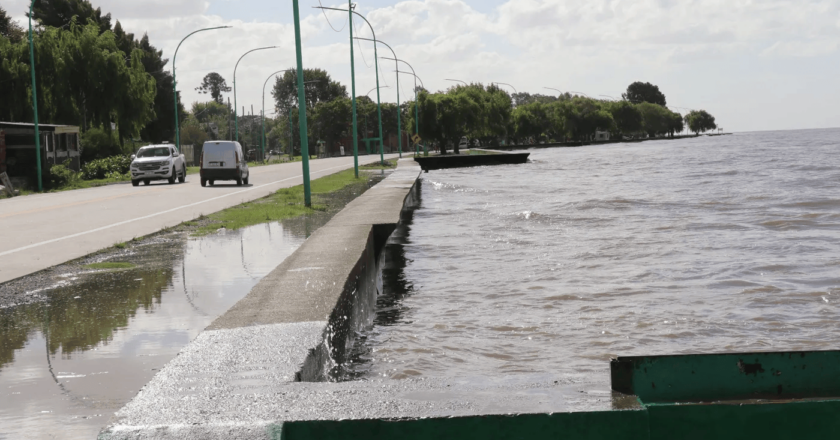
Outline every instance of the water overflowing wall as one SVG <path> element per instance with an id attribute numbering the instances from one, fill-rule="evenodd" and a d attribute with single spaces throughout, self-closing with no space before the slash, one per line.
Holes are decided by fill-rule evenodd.
<path id="1" fill-rule="evenodd" d="M 372 225 L 363 251 L 348 277 L 341 294 L 331 314 L 320 345 L 312 350 L 296 376 L 297 381 L 311 382 L 332 381 L 341 375 L 342 366 L 346 363 L 359 333 L 371 327 L 377 310 L 377 297 L 383 293 L 382 271 L 390 257 L 387 244 L 401 224 L 411 218 L 411 212 L 419 207 L 420 181 L 418 180 L 411 188 L 404 201 L 399 223 L 385 223 Z"/>

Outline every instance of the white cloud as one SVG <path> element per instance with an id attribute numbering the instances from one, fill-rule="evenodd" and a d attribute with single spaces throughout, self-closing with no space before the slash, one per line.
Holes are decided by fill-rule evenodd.
<path id="1" fill-rule="evenodd" d="M 429 89 L 444 89 L 452 85 L 446 78 L 485 82 L 496 81 L 514 84 L 520 91 L 547 92 L 543 86 L 582 91 L 591 95 L 614 94 L 636 79 L 658 83 L 673 104 L 689 107 L 704 106 L 733 128 L 763 129 L 761 115 L 739 109 L 743 104 L 724 95 L 720 102 L 707 102 L 722 87 L 738 87 L 767 75 L 768 69 L 786 70 L 788 62 L 840 63 L 840 1 L 828 0 L 510 0 L 487 13 L 477 10 L 478 0 L 401 0 L 385 6 L 377 0 L 375 8 L 360 4 L 358 10 L 368 18 L 377 31 L 377 37 L 390 44 L 401 58 L 410 61 Z M 93 2 L 122 22 L 125 29 L 139 36 L 148 31 L 151 41 L 170 58 L 181 37 L 197 28 L 232 24 L 233 29 L 196 34 L 183 45 L 178 56 L 178 78 L 185 103 L 207 98 L 193 91 L 205 74 L 215 70 L 232 82 L 232 70 L 237 58 L 248 49 L 268 45 L 281 45 L 277 53 L 256 53 L 243 60 L 238 73 L 239 103 L 260 105 L 262 84 L 271 72 L 295 65 L 291 8 L 285 1 L 282 22 L 245 21 L 207 14 L 213 5 L 207 0 L 189 0 L 168 3 L 164 0 L 103 0 Z M 300 0 L 305 66 L 325 68 L 336 79 L 349 86 L 350 77 L 347 29 L 335 34 L 320 12 L 309 8 L 319 4 L 317 0 Z M 364 93 L 376 84 L 372 66 L 373 50 L 369 42 L 356 47 L 357 93 Z M 815 99 L 840 99 L 838 87 L 827 72 L 811 72 L 809 89 L 796 91 L 798 97 L 812 93 Z M 381 83 L 393 86 L 382 91 L 383 100 L 396 100 L 392 63 L 383 63 Z M 268 0 L 237 0 L 237 8 L 279 11 L 276 3 Z M 27 6 L 25 0 L 7 0 L 8 10 L 17 17 Z M 347 18 L 341 13 L 328 13 L 335 27 L 343 26 Z M 403 97 L 410 93 L 410 77 L 402 77 Z M 370 36 L 363 22 L 355 20 L 360 36 Z M 810 117 L 803 111 L 800 121 L 792 120 L 790 124 L 807 125 Z M 783 84 L 797 82 L 797 72 L 790 71 Z M 826 78 L 824 85 L 812 77 Z M 390 55 L 383 47 L 380 56 Z M 840 112 L 833 117 L 840 122 Z"/>

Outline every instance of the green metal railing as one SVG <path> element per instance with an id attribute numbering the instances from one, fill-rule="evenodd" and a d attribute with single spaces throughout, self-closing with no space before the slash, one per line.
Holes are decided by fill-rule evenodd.
<path id="1" fill-rule="evenodd" d="M 333 438 L 379 440 L 400 438 L 404 440 L 527 439 L 600 440 L 605 439 L 638 440 L 742 440 L 747 438 L 768 439 L 840 439 L 840 351 L 821 352 L 788 352 L 703 355 L 626 357 L 611 361 L 611 378 L 613 391 L 636 395 L 640 409 L 590 412 L 547 414 L 497 415 L 447 418 L 286 422 L 273 430 L 274 437 L 289 440 Z"/>

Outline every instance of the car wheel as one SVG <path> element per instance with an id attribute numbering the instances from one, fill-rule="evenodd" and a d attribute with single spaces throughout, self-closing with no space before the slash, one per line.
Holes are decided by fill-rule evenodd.
<path id="1" fill-rule="evenodd" d="M 186 179 L 186 169 L 184 165 L 182 168 L 182 172 L 178 179 L 179 183 L 184 183 Z"/>
<path id="2" fill-rule="evenodd" d="M 140 181 L 138 180 L 132 180 L 131 182 L 132 186 L 136 187 L 139 186 Z"/>
<path id="3" fill-rule="evenodd" d="M 246 176 L 243 180 L 244 185 L 248 185 L 249 183 L 249 175 L 247 178 Z"/>
<path id="4" fill-rule="evenodd" d="M 173 166 L 170 179 L 169 177 L 168 179 L 168 183 L 170 184 L 174 184 L 176 180 L 177 175 L 175 170 L 174 166 Z"/>
<path id="5" fill-rule="evenodd" d="M 243 184 L 243 180 L 241 178 L 237 178 L 236 181 L 237 186 L 241 186 Z"/>
<path id="6" fill-rule="evenodd" d="M 148 179 L 146 179 L 142 182 L 144 182 L 144 185 L 148 185 L 150 184 L 150 180 Z"/>
<path id="7" fill-rule="evenodd" d="M 205 187 L 207 183 L 207 180 L 202 178 L 200 182 L 202 187 Z"/>
<path id="8" fill-rule="evenodd" d="M 213 180 L 209 180 L 209 182 L 210 186 L 214 186 L 214 182 L 216 181 Z"/>

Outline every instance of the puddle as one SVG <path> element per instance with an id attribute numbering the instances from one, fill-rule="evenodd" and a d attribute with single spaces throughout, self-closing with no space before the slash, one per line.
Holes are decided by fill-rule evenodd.
<path id="1" fill-rule="evenodd" d="M 227 231 L 200 238 L 190 238 L 183 232 L 156 235 L 121 251 L 116 250 L 96 257 L 136 264 L 134 269 L 95 272 L 77 267 L 72 273 L 53 274 L 48 280 L 40 274 L 41 293 L 47 292 L 48 300 L 0 310 L 0 438 L 48 438 L 59 433 L 61 438 L 94 438 L 115 412 L 125 405 L 169 361 L 215 319 L 248 293 L 254 285 L 301 245 L 307 236 L 330 219 L 333 214 L 370 186 L 362 185 L 338 192 L 334 210 L 278 223 L 262 224 L 235 231 Z"/>

